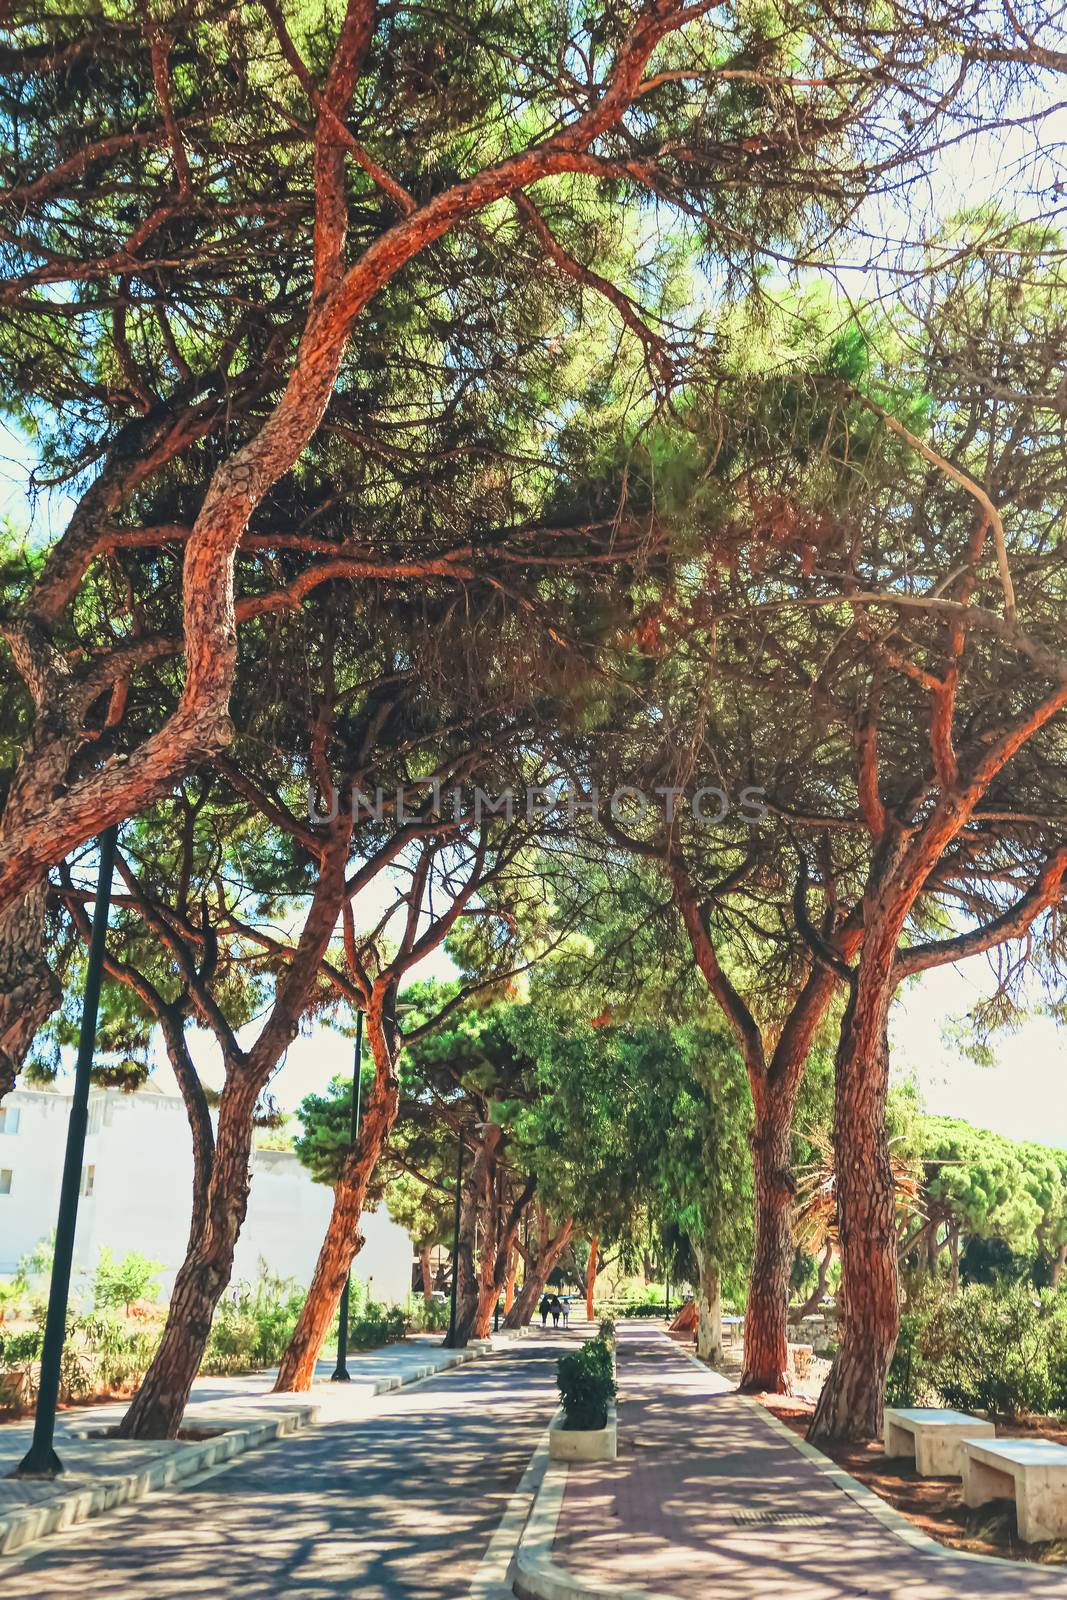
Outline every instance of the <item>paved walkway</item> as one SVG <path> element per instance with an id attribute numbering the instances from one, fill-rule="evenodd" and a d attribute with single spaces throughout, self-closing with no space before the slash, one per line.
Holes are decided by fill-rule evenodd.
<path id="1" fill-rule="evenodd" d="M 54 1480 L 14 1479 L 8 1475 L 17 1467 L 32 1442 L 33 1418 L 0 1425 L 0 1550 L 11 1549 L 49 1530 L 23 1518 L 16 1530 L 8 1526 L 10 1516 L 63 1504 L 68 1510 L 52 1512 L 70 1522 L 90 1516 L 89 1497 L 113 1505 L 159 1488 L 176 1477 L 201 1470 L 228 1453 L 208 1444 L 161 1440 L 131 1441 L 100 1437 L 100 1430 L 113 1428 L 125 1412 L 127 1401 L 121 1400 L 91 1406 L 66 1408 L 58 1414 L 55 1443 L 66 1471 Z M 329 1383 L 337 1361 L 319 1361 L 312 1392 L 302 1395 L 269 1393 L 277 1370 L 227 1377 L 201 1378 L 194 1383 L 185 1417 L 186 1426 L 209 1432 L 240 1433 L 230 1444 L 240 1449 L 260 1447 L 270 1430 L 262 1425 L 280 1417 L 285 1430 L 310 1420 L 350 1416 L 383 1388 L 399 1387 L 432 1369 L 441 1370 L 461 1360 L 457 1352 L 442 1349 L 441 1335 L 417 1336 L 348 1357 L 349 1384 Z M 153 1479 L 142 1488 L 125 1481 L 146 1473 Z"/>
<path id="2" fill-rule="evenodd" d="M 373 1400 L 354 1385 L 325 1387 L 332 1411 L 318 1426 L 245 1456 L 203 1481 L 103 1517 L 0 1562 L 0 1594 L 11 1600 L 259 1600 L 467 1600 L 487 1549 L 556 1405 L 555 1363 L 565 1344 L 549 1330 L 446 1374 Z M 486 1600 L 498 1600 L 499 1588 L 478 1589 Z"/>
<path id="3" fill-rule="evenodd" d="M 929 1555 L 911 1548 L 846 1495 L 778 1433 L 752 1405 L 678 1351 L 661 1332 L 619 1326 L 619 1460 L 571 1466 L 553 1550 L 554 1561 L 576 1575 L 680 1600 L 847 1600 L 864 1595 L 886 1600 L 1031 1600 L 1067 1597 L 1067 1571 Z M 792 1519 L 786 1524 L 769 1520 L 785 1511 Z"/>

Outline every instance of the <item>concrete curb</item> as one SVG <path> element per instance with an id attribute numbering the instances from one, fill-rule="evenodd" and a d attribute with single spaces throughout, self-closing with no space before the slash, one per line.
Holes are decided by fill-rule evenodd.
<path id="1" fill-rule="evenodd" d="M 425 1363 L 401 1375 L 376 1381 L 370 1391 L 370 1396 L 375 1397 L 392 1392 L 506 1348 L 513 1340 L 526 1336 L 527 1330 L 523 1329 L 502 1331 L 491 1337 L 498 1342 L 472 1343 L 466 1348 L 448 1352 L 445 1360 Z M 323 1377 L 316 1380 L 314 1388 L 331 1386 L 331 1379 Z"/>
<path id="2" fill-rule="evenodd" d="M 41 1504 L 23 1507 L 0 1517 L 0 1555 L 9 1554 L 38 1539 L 87 1520 L 117 1506 L 136 1500 L 224 1462 L 232 1457 L 311 1425 L 318 1415 L 318 1406 L 307 1405 L 279 1410 L 268 1417 L 228 1431 L 212 1439 L 184 1446 L 136 1472 L 115 1475 L 95 1484 L 82 1485 Z"/>
<path id="3" fill-rule="evenodd" d="M 373 1397 L 388 1393 L 477 1359 L 491 1351 L 480 1349 L 466 1349 L 449 1352 L 448 1358 L 442 1361 L 426 1363 L 401 1375 L 378 1380 L 370 1390 Z M 321 1383 L 329 1383 L 330 1379 L 322 1379 Z"/>
<path id="4" fill-rule="evenodd" d="M 568 1463 L 550 1460 L 516 1553 L 514 1592 L 524 1600 L 662 1600 L 648 1591 L 580 1578 L 554 1560 L 552 1552 L 569 1472 Z"/>

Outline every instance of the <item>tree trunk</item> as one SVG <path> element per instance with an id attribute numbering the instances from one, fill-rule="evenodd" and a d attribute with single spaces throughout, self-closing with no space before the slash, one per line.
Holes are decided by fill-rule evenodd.
<path id="1" fill-rule="evenodd" d="M 959 1238 L 959 1227 L 954 1225 L 950 1227 L 948 1239 L 950 1258 L 950 1292 L 954 1295 L 958 1293 L 960 1285 Z"/>
<path id="2" fill-rule="evenodd" d="M 817 1282 L 815 1288 L 800 1308 L 797 1317 L 798 1321 L 816 1313 L 821 1305 L 826 1291 L 830 1266 L 832 1262 L 833 1250 L 832 1242 L 828 1238 L 819 1262 Z"/>
<path id="3" fill-rule="evenodd" d="M 512 1309 L 515 1297 L 515 1286 L 518 1269 L 519 1257 L 517 1250 L 513 1249 L 510 1253 L 505 1283 L 504 1309 L 505 1319 Z"/>
<path id="4" fill-rule="evenodd" d="M 504 1325 L 509 1328 L 516 1328 L 528 1325 L 556 1263 L 570 1239 L 573 1229 L 573 1218 L 567 1219 L 553 1236 L 549 1238 L 547 1218 L 542 1210 L 542 1241 L 535 1260 L 528 1262 L 524 1284 Z"/>
<path id="5" fill-rule="evenodd" d="M 42 882 L 21 899 L 0 912 L 0 1102 L 10 1092 L 35 1034 L 60 1003 L 61 995 L 59 984 L 44 955 L 44 929 L 47 883 Z"/>
<path id="6" fill-rule="evenodd" d="M 236 1243 L 246 1210 L 249 1189 L 254 1107 L 257 1089 L 255 1081 L 235 1075 L 229 1079 L 223 1093 L 202 1228 L 194 1236 L 175 1281 L 162 1340 L 138 1390 L 117 1430 L 121 1438 L 174 1438 L 180 1426 L 190 1390 L 200 1364 L 217 1304 L 229 1282 Z"/>
<path id="7" fill-rule="evenodd" d="M 499 1168 L 492 1202 L 489 1208 L 479 1277 L 477 1305 L 473 1325 L 473 1337 L 488 1338 L 501 1289 L 504 1285 L 520 1222 L 536 1188 L 536 1176 L 529 1176 L 521 1192 L 515 1197 L 506 1217 L 503 1212 Z M 497 1141 L 492 1158 L 497 1161 L 501 1140 Z"/>
<path id="8" fill-rule="evenodd" d="M 491 1263 L 497 1245 L 492 1227 L 492 1207 L 490 1201 L 498 1151 L 503 1131 L 493 1123 L 484 1130 L 464 1191 L 458 1240 L 457 1279 L 457 1311 L 454 1337 L 445 1341 L 450 1347 L 463 1349 L 474 1335 L 484 1297 L 483 1272 L 492 1270 Z M 483 1217 L 485 1222 L 485 1249 L 482 1259 L 482 1271 L 475 1268 L 475 1249 L 478 1224 Z"/>
<path id="9" fill-rule="evenodd" d="M 1058 1288 L 1063 1278 L 1064 1270 L 1067 1265 L 1067 1240 L 1059 1245 L 1053 1262 L 1051 1274 L 1051 1287 Z"/>
<path id="10" fill-rule="evenodd" d="M 722 1327 L 721 1277 L 717 1266 L 708 1252 L 694 1243 L 693 1248 L 699 1271 L 696 1347 L 697 1356 L 701 1359 L 714 1362 L 721 1361 L 723 1356 Z"/>
<path id="11" fill-rule="evenodd" d="M 591 1322 L 594 1317 L 594 1296 L 597 1265 L 599 1240 L 597 1235 L 593 1235 L 590 1240 L 590 1246 L 586 1277 L 586 1312 L 587 1320 Z"/>
<path id="12" fill-rule="evenodd" d="M 424 1245 L 419 1247 L 419 1259 L 421 1275 L 422 1291 L 425 1303 L 428 1304 L 432 1301 L 433 1289 L 431 1262 L 431 1246 Z"/>
<path id="13" fill-rule="evenodd" d="M 751 1140 L 754 1187 L 754 1240 L 744 1334 L 744 1365 L 740 1388 L 749 1392 L 788 1393 L 788 1345 L 787 1328 L 789 1280 L 793 1250 L 792 1208 L 795 1186 L 790 1166 L 790 1145 L 795 1093 L 780 1092 L 766 1084 L 761 1094 L 754 1096 L 756 1120 Z"/>
<path id="14" fill-rule="evenodd" d="M 351 1265 L 364 1241 L 358 1229 L 366 1194 L 380 1155 L 397 1116 L 399 1105 L 399 1084 L 394 1074 L 394 1047 L 390 1029 L 378 1005 L 372 1004 L 366 1015 L 368 1035 L 375 1063 L 375 1081 L 371 1088 L 355 1148 L 349 1153 L 334 1191 L 333 1208 L 307 1297 L 282 1360 L 272 1392 L 304 1392 L 310 1388 L 318 1356 L 331 1324 Z"/>
<path id="15" fill-rule="evenodd" d="M 899 1294 L 895 1222 L 895 1193 L 885 1125 L 889 1072 L 887 1018 L 890 993 L 890 955 L 884 963 L 862 960 L 843 1020 L 835 1071 L 834 1149 L 845 1318 L 842 1342 L 821 1395 L 808 1435 L 811 1440 L 864 1441 L 881 1437 L 885 1384 L 899 1329 Z"/>

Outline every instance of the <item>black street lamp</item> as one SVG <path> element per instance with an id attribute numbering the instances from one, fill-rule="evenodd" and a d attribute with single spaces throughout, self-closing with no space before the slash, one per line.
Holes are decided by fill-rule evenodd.
<path id="1" fill-rule="evenodd" d="M 118 828 L 115 824 L 100 835 L 98 881 L 89 951 L 71 1108 L 69 1116 L 53 1260 L 32 1443 L 12 1477 L 55 1478 L 65 1470 L 53 1446 L 69 1295 L 69 1291 L 88 1115 L 88 1101 L 105 952 L 106 934 Z"/>
<path id="2" fill-rule="evenodd" d="M 363 1024 L 363 1009 L 358 1009 L 357 1015 L 355 1052 L 352 1087 L 350 1101 L 351 1110 L 350 1129 L 350 1148 L 354 1148 L 358 1140 L 360 1119 Z M 330 1381 L 347 1383 L 351 1379 L 347 1367 L 348 1326 L 351 1273 L 350 1267 L 341 1295 L 339 1310 L 339 1322 L 336 1365 Z"/>

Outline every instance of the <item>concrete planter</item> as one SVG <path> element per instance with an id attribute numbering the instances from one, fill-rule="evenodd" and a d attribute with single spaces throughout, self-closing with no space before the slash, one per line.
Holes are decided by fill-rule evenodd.
<path id="1" fill-rule="evenodd" d="M 598 1429 L 570 1429 L 565 1426 L 565 1414 L 561 1408 L 551 1422 L 549 1433 L 549 1454 L 552 1459 L 564 1461 L 594 1461 L 615 1459 L 617 1455 L 617 1418 L 615 1401 L 610 1401 L 608 1408 L 606 1426 Z"/>

